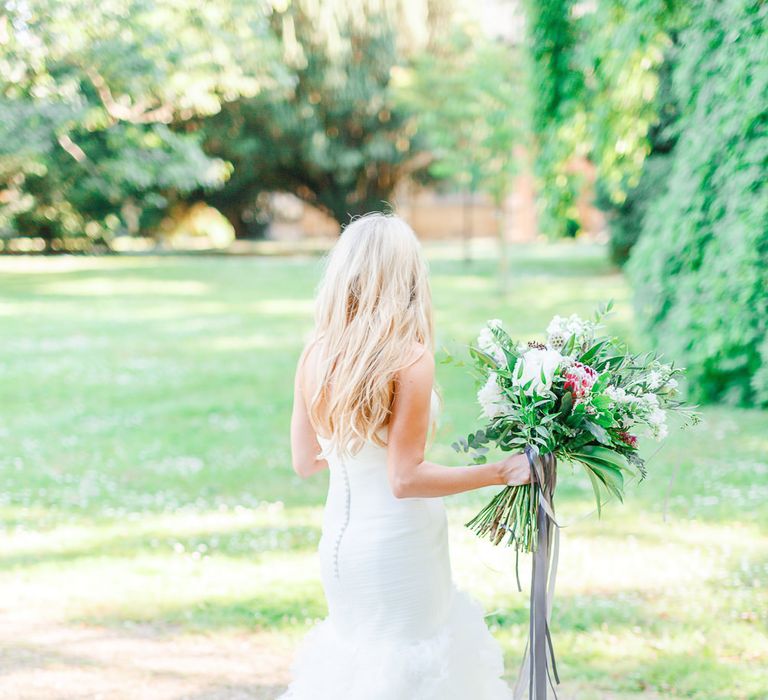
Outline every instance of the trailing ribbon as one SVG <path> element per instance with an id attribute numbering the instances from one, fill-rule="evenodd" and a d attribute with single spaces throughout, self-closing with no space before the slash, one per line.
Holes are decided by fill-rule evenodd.
<path id="1" fill-rule="evenodd" d="M 553 500 L 556 483 L 556 458 L 551 454 L 540 455 L 535 446 L 527 446 L 525 450 L 531 469 L 531 486 L 538 495 L 536 548 L 533 555 L 529 620 L 529 636 L 513 696 L 515 700 L 524 700 L 527 691 L 528 700 L 546 700 L 548 683 L 557 699 L 552 676 L 556 683 L 560 682 L 557 670 L 549 626 L 553 603 L 559 552 L 559 526 L 555 518 Z"/>

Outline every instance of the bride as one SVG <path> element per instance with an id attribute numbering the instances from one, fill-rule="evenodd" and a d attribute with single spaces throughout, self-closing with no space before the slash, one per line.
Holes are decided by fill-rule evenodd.
<path id="1" fill-rule="evenodd" d="M 493 485 L 528 483 L 530 476 L 528 461 L 522 454 L 480 466 L 448 467 L 424 460 L 425 442 L 438 405 L 434 384 L 432 309 L 426 266 L 416 235 L 403 220 L 393 215 L 371 214 L 354 220 L 344 231 L 330 255 L 317 300 L 315 333 L 298 361 L 290 438 L 295 472 L 304 478 L 329 467 L 330 481 L 319 547 L 322 580 L 329 611 L 328 617 L 313 628 L 302 643 L 293 665 L 293 681 L 280 700 L 494 700 L 511 698 L 511 691 L 503 680 L 503 654 L 484 623 L 482 607 L 452 582 L 443 496 Z"/>

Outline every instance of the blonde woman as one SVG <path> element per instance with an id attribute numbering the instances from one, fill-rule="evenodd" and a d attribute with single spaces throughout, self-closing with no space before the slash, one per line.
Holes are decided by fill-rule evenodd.
<path id="1" fill-rule="evenodd" d="M 330 481 L 319 548 L 321 575 L 330 614 L 306 636 L 294 662 L 292 683 L 282 700 L 493 700 L 511 698 L 511 691 L 501 678 L 503 670 L 502 652 L 486 627 L 480 605 L 454 586 L 451 573 L 443 496 L 494 485 L 527 483 L 531 474 L 524 454 L 481 466 L 448 467 L 424 460 L 425 442 L 438 405 L 434 382 L 432 306 L 426 266 L 415 234 L 403 220 L 393 215 L 371 214 L 355 220 L 344 231 L 330 255 L 317 299 L 315 334 L 301 355 L 296 374 L 291 439 L 294 470 L 304 478 L 329 467 Z"/>

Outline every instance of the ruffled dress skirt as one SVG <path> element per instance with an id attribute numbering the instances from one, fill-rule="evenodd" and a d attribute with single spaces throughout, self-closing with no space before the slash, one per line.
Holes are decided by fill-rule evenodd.
<path id="1" fill-rule="evenodd" d="M 501 650 L 486 627 L 480 605 L 463 591 L 455 590 L 448 615 L 443 627 L 431 637 L 398 645 L 373 639 L 351 643 L 338 635 L 330 619 L 323 620 L 308 633 L 298 651 L 292 669 L 294 680 L 280 700 L 510 700 L 512 694 L 508 686 L 501 678 L 504 669 Z"/>

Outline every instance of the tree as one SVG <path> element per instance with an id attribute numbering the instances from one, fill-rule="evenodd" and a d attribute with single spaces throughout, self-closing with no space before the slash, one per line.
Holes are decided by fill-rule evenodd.
<path id="1" fill-rule="evenodd" d="M 673 74 L 673 88 L 680 115 L 678 122 L 679 138 L 674 148 L 666 187 L 648 204 L 641 235 L 631 254 L 628 269 L 634 284 L 639 319 L 654 344 L 688 367 L 690 394 L 701 400 L 768 405 L 768 194 L 765 175 L 768 164 L 768 73 L 764 60 L 768 5 L 758 0 L 698 0 L 691 6 L 691 23 L 681 34 Z"/>
<path id="2" fill-rule="evenodd" d="M 444 20 L 441 0 L 403 5 L 395 0 L 311 1 L 229 0 L 201 5 L 188 0 L 108 0 L 95 6 L 84 0 L 5 0 L 0 36 L 2 71 L 0 82 L 0 235 L 37 234 L 49 241 L 85 234 L 93 240 L 154 229 L 175 202 L 208 199 L 219 205 L 240 234 L 245 232 L 247 215 L 260 192 L 285 188 L 329 211 L 342 222 L 348 214 L 380 207 L 399 178 L 425 162 L 416 143 L 410 116 L 393 110 L 389 87 L 390 69 L 431 38 L 428 29 Z"/>
<path id="3" fill-rule="evenodd" d="M 526 127 L 528 101 L 525 83 L 525 63 L 518 48 L 484 37 L 473 27 L 456 29 L 439 48 L 421 56 L 410 69 L 400 75 L 397 86 L 398 98 L 417 118 L 418 129 L 434 158 L 429 168 L 430 176 L 471 193 L 482 192 L 489 194 L 495 205 L 500 247 L 501 277 L 504 284 L 506 259 L 504 205 L 519 167 L 516 147 L 521 143 Z M 465 258 L 469 258 L 468 239 L 465 232 Z"/>
<path id="4" fill-rule="evenodd" d="M 322 209 L 343 224 L 353 215 L 386 207 L 396 184 L 405 176 L 424 167 L 430 159 L 417 135 L 414 116 L 394 100 L 391 82 L 392 73 L 430 41 L 430 32 L 441 23 L 440 2 L 425 4 L 414 21 L 398 2 L 359 2 L 338 5 L 351 13 L 332 16 L 336 31 L 332 41 L 316 29 L 325 25 L 316 12 L 324 12 L 324 5 L 310 2 L 293 3 L 271 16 L 271 32 L 284 49 L 285 65 L 291 70 L 292 80 L 277 90 L 230 102 L 217 116 L 200 122 L 199 127 L 204 136 L 206 153 L 233 163 L 233 176 L 222 190 L 205 195 L 206 200 L 224 212 L 240 235 L 248 234 L 248 216 L 259 192 L 283 189 Z M 418 9 L 420 4 L 414 2 L 409 10 Z"/>
<path id="5" fill-rule="evenodd" d="M 582 74 L 576 63 L 575 50 L 577 29 L 571 14 L 573 0 L 527 0 L 531 66 L 530 81 L 532 100 L 532 127 L 534 147 L 534 166 L 538 181 L 541 230 L 553 237 L 574 236 L 580 225 L 575 210 L 578 186 L 575 177 L 570 171 L 569 164 L 586 140 L 583 112 L 580 108 L 583 88 Z"/>
<path id="6" fill-rule="evenodd" d="M 172 130 L 173 123 L 217 112 L 223 101 L 241 93 L 251 95 L 280 80 L 277 48 L 267 32 L 269 6 L 262 2 L 231 2 L 227 12 L 187 0 L 156 2 L 148 0 L 107 0 L 96 5 L 84 0 L 6 0 L 0 30 L 2 77 L 0 84 L 0 109 L 3 117 L 0 132 L 0 187 L 3 191 L 0 231 L 41 235 L 49 242 L 58 237 L 83 235 L 97 239 L 139 228 L 143 217 L 165 209 L 169 198 L 196 188 L 221 186 L 228 174 L 227 164 L 202 152 L 199 135 Z"/>
<path id="7" fill-rule="evenodd" d="M 623 265 L 640 233 L 647 207 L 664 188 L 669 166 L 669 155 L 677 139 L 677 103 L 671 87 L 671 72 L 679 31 L 688 22 L 689 5 L 678 0 L 599 0 L 594 12 L 584 18 L 578 59 L 585 76 L 585 109 L 591 158 L 597 167 L 598 205 L 607 212 L 611 234 L 611 256 L 615 262 Z"/>
<path id="8" fill-rule="evenodd" d="M 644 143 L 637 141 L 639 163 L 634 160 L 625 165 L 613 160 L 614 166 L 598 165 L 598 193 L 597 204 L 607 213 L 610 230 L 609 248 L 612 261 L 623 266 L 627 261 L 642 232 L 646 215 L 656 200 L 665 190 L 671 167 L 675 145 L 679 137 L 679 111 L 671 84 L 672 62 L 668 60 L 658 68 L 659 86 L 652 106 L 656 114 L 656 121 L 650 125 Z"/>

